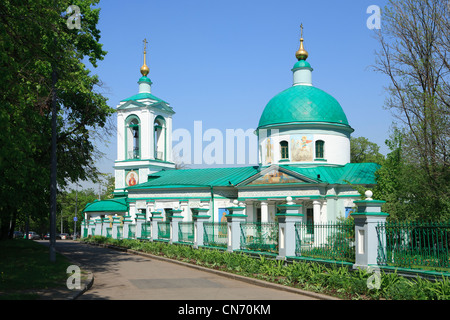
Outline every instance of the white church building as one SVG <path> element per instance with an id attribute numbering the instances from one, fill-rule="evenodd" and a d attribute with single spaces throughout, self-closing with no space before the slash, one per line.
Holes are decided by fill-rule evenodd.
<path id="1" fill-rule="evenodd" d="M 361 185 L 369 188 L 375 184 L 375 175 L 378 165 L 374 163 L 350 163 L 350 135 L 354 131 L 348 122 L 345 112 L 337 100 L 312 84 L 312 67 L 307 61 L 308 53 L 303 47 L 303 36 L 300 41 L 300 48 L 296 53 L 297 60 L 292 69 L 293 85 L 273 97 L 267 104 L 260 118 L 256 131 L 258 146 L 259 166 L 188 169 L 176 169 L 172 153 L 172 121 L 175 113 L 169 103 L 153 95 L 144 51 L 144 63 L 142 67 L 138 93 L 121 101 L 117 107 L 117 159 L 114 166 L 115 174 L 115 190 L 113 199 L 89 203 L 84 210 L 85 221 L 97 218 L 111 218 L 115 216 L 126 216 L 135 219 L 137 213 L 144 213 L 147 221 L 155 213 L 162 214 L 164 221 L 176 210 L 177 215 L 183 215 L 183 221 L 192 221 L 192 208 L 202 208 L 209 214 L 212 222 L 223 221 L 228 207 L 235 205 L 245 208 L 246 221 L 276 222 L 277 205 L 286 203 L 286 198 L 290 196 L 296 204 L 300 203 L 304 221 L 313 223 L 332 222 L 347 216 L 361 196 L 352 186 Z"/>

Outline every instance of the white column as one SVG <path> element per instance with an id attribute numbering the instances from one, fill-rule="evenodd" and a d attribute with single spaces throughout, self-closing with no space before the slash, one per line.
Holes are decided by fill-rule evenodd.
<path id="1" fill-rule="evenodd" d="M 140 145 L 141 159 L 149 159 L 150 157 L 151 152 L 150 147 L 150 142 L 153 126 L 150 122 L 152 118 L 152 116 L 147 109 L 145 109 L 141 111 L 140 118 Z M 139 183 L 143 182 L 145 181 L 139 181 L 141 182 Z"/>
<path id="2" fill-rule="evenodd" d="M 136 216 L 136 203 L 134 202 L 130 202 L 129 205 L 129 211 L 128 215 L 132 217 L 130 218 L 133 220 L 135 220 Z"/>
<path id="3" fill-rule="evenodd" d="M 268 206 L 268 202 L 263 202 L 265 201 L 261 202 L 261 222 L 268 222 L 269 215 Z"/>
<path id="4" fill-rule="evenodd" d="M 328 218 L 327 207 L 327 203 L 325 200 L 322 204 L 321 213 L 321 222 L 326 223 L 327 223 L 329 219 Z"/>
<path id="5" fill-rule="evenodd" d="M 192 215 L 188 207 L 188 203 L 189 204 L 187 200 L 182 200 L 184 201 L 180 201 L 180 208 L 183 212 L 182 211 L 183 219 L 182 221 L 186 222 L 187 221 L 192 221 Z"/>
<path id="6" fill-rule="evenodd" d="M 326 240 L 324 231 L 319 225 L 322 223 L 321 218 L 321 202 L 314 199 L 313 204 L 313 210 L 314 230 L 314 245 L 316 246 L 320 246 L 324 244 Z"/>
<path id="7" fill-rule="evenodd" d="M 275 203 L 269 203 L 268 206 L 268 222 L 274 222 L 275 220 L 276 208 Z"/>
<path id="8" fill-rule="evenodd" d="M 245 203 L 246 209 L 246 215 L 248 216 L 247 219 L 248 222 L 252 222 L 256 220 L 254 215 L 255 215 L 254 211 L 254 207 L 253 202 L 247 202 Z"/>
<path id="9" fill-rule="evenodd" d="M 314 223 L 321 223 L 321 202 L 316 200 L 314 200 L 313 203 L 313 217 Z"/>

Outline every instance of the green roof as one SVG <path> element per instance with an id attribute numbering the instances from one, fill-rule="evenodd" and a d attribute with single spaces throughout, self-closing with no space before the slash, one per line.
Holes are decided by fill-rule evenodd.
<path id="1" fill-rule="evenodd" d="M 147 82 L 151 84 L 152 84 L 152 82 L 148 77 L 144 76 L 143 76 L 139 79 L 138 83 L 143 82 Z"/>
<path id="2" fill-rule="evenodd" d="M 118 198 L 110 199 L 99 201 L 97 200 L 92 203 L 88 203 L 84 209 L 83 212 L 127 212 L 128 208 L 125 197 L 121 198 Z"/>
<path id="3" fill-rule="evenodd" d="M 208 168 L 194 169 L 172 170 L 165 170 L 149 175 L 149 181 L 135 186 L 129 187 L 126 189 L 146 189 L 151 188 L 198 187 L 221 186 L 226 186 L 235 185 L 258 172 L 258 167 L 228 167 L 224 168 Z"/>
<path id="4" fill-rule="evenodd" d="M 345 184 L 349 183 L 354 184 L 376 184 L 375 175 L 375 171 L 379 169 L 379 165 L 375 163 L 350 163 L 343 166 L 328 166 L 306 167 L 300 167 L 285 165 L 279 166 L 287 169 L 317 181 L 332 184 Z"/>
<path id="5" fill-rule="evenodd" d="M 149 99 L 154 100 L 159 102 L 163 102 L 167 103 L 167 102 L 149 93 L 141 93 L 134 95 L 126 99 L 121 100 L 122 102 L 127 101 L 133 100 L 134 101 L 145 99 Z"/>
<path id="6" fill-rule="evenodd" d="M 289 88 L 283 91 L 272 98 L 266 106 L 261 116 L 258 127 L 262 127 L 272 125 L 280 125 L 294 123 L 317 123 L 317 122 L 338 124 L 343 126 L 350 127 L 346 116 L 342 108 L 336 99 L 324 91 L 312 86 L 304 85 L 297 85 Z"/>
<path id="7" fill-rule="evenodd" d="M 307 61 L 303 60 L 299 60 L 294 66 L 292 70 L 294 70 L 300 68 L 308 68 L 312 70 L 311 66 Z"/>
<path id="8" fill-rule="evenodd" d="M 264 168 L 260 168 L 255 165 L 250 167 L 209 168 L 195 169 L 171 170 L 165 170 L 149 175 L 149 181 L 127 188 L 128 190 L 137 189 L 179 188 L 205 187 L 214 186 L 231 186 L 236 185 L 260 173 Z M 351 163 L 344 166 L 329 166 L 301 167 L 286 165 L 277 166 L 306 177 L 319 183 L 340 184 L 376 184 L 374 172 L 379 168 L 379 165 L 372 163 Z"/>

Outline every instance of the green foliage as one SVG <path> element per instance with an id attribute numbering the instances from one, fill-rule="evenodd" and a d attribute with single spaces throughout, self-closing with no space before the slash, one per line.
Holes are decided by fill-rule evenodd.
<path id="1" fill-rule="evenodd" d="M 428 174 L 424 168 L 418 164 L 411 162 L 403 143 L 406 134 L 404 130 L 395 129 L 391 137 L 386 143 L 391 151 L 387 156 L 382 166 L 376 173 L 377 184 L 374 189 L 374 198 L 386 201 L 386 203 L 383 207 L 383 211 L 390 214 L 389 220 L 402 221 L 406 220 L 415 221 L 448 221 L 450 218 L 450 186 L 448 182 L 450 178 L 450 172 L 446 169 L 442 169 L 442 174 L 435 178 L 439 180 L 439 188 L 437 189 L 427 181 Z"/>
<path id="2" fill-rule="evenodd" d="M 99 17 L 99 9 L 93 9 L 99 0 L 41 0 L 31 1 L 5 0 L 0 2 L 0 71 L 2 75 L 0 79 L 0 133 L 0 169 L 3 179 L 0 189 L 0 239 L 7 237 L 11 221 L 13 231 L 16 220 L 23 221 L 28 219 L 44 226 L 49 210 L 50 162 L 51 139 L 52 71 L 57 73 L 56 91 L 57 95 L 57 137 L 58 185 L 62 190 L 70 182 L 98 178 L 98 172 L 94 164 L 97 153 L 94 149 L 93 140 L 108 136 L 108 120 L 114 110 L 107 105 L 107 99 L 99 93 L 100 81 L 96 75 L 93 75 L 83 62 L 88 61 L 95 67 L 98 61 L 103 59 L 106 53 L 99 42 L 100 32 L 96 27 Z M 82 15 L 81 30 L 68 28 L 65 12 L 69 5 L 79 5 Z"/>
<path id="3" fill-rule="evenodd" d="M 450 118 L 448 114 L 450 103 L 450 64 L 448 58 L 449 40 L 448 35 L 450 31 L 448 1 L 436 0 L 421 1 L 417 0 L 402 1 L 398 0 L 389 0 L 383 12 L 383 27 L 376 33 L 381 52 L 377 52 L 374 69 L 386 75 L 390 83 L 387 87 L 386 109 L 391 110 L 395 120 L 394 138 L 387 142 L 392 151 L 379 173 L 379 198 L 387 201 L 385 211 L 390 213 L 394 219 L 445 221 L 450 219 L 450 167 L 448 149 Z"/>
<path id="4" fill-rule="evenodd" d="M 370 142 L 367 138 L 363 137 L 351 137 L 350 142 L 350 149 L 351 163 L 364 163 L 371 162 L 379 164 L 382 164 L 384 160 L 384 156 L 379 152 L 379 147 L 376 143 Z"/>

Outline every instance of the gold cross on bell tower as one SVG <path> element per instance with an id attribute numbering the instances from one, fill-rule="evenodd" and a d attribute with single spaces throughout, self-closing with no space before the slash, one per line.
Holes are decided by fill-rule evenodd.
<path id="1" fill-rule="evenodd" d="M 143 41 L 144 45 L 144 56 L 146 53 L 147 43 L 148 43 L 146 39 L 146 37 Z"/>
<path id="2" fill-rule="evenodd" d="M 146 64 L 146 56 L 147 50 L 146 52 L 147 46 L 148 41 L 147 43 L 146 37 L 143 41 L 144 45 L 144 62 L 140 70 L 142 75 L 145 76 L 147 76 L 149 73 L 149 69 L 147 65 Z"/>
<path id="3" fill-rule="evenodd" d="M 301 38 L 303 38 L 303 24 L 300 25 L 301 31 Z"/>

